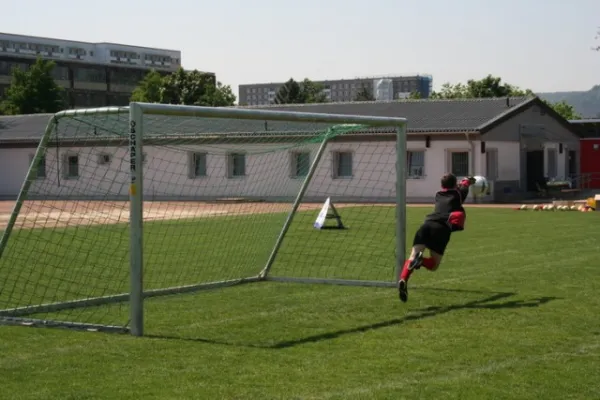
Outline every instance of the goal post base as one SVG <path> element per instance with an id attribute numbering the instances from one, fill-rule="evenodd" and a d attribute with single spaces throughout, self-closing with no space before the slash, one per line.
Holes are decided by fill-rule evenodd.
<path id="1" fill-rule="evenodd" d="M 130 297 L 129 293 L 116 294 L 118 295 L 98 297 L 32 306 L 0 310 L 0 321 L 7 319 L 21 317 L 41 313 L 51 313 L 69 309 L 81 308 L 105 305 L 113 303 L 128 302 Z M 161 289 L 148 290 L 143 293 L 144 298 L 150 298 L 154 297 L 188 293 L 219 288 L 247 283 L 260 281 L 261 279 L 257 277 L 249 277 L 247 278 L 235 279 L 190 285 L 173 287 Z"/>
<path id="2" fill-rule="evenodd" d="M 122 334 L 127 334 L 131 331 L 127 326 L 119 326 L 95 324 L 81 323 L 64 321 L 48 320 L 27 318 L 15 317 L 0 317 L 0 325 L 8 326 L 35 327 L 63 328 L 68 329 L 91 332 L 115 333 Z"/>
<path id="3" fill-rule="evenodd" d="M 263 279 L 266 281 L 289 283 L 321 284 L 325 284 L 347 286 L 367 287 L 396 288 L 396 282 L 377 281 L 357 280 L 339 279 L 319 278 L 303 278 L 281 277 L 274 277 L 268 276 Z"/>

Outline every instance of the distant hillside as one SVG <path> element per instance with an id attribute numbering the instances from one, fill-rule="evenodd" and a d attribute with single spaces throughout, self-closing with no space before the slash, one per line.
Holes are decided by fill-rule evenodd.
<path id="1" fill-rule="evenodd" d="M 600 85 L 597 85 L 588 91 L 568 92 L 538 93 L 536 94 L 543 99 L 552 102 L 565 101 L 573 106 L 577 112 L 583 116 L 583 118 L 600 118 Z"/>

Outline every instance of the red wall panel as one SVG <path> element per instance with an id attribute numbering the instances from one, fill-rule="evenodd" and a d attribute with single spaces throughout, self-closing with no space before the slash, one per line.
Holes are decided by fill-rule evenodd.
<path id="1" fill-rule="evenodd" d="M 590 187 L 596 189 L 600 189 L 600 138 L 593 139 L 582 139 L 580 142 L 580 169 L 582 174 L 592 174 L 592 180 L 590 183 Z"/>

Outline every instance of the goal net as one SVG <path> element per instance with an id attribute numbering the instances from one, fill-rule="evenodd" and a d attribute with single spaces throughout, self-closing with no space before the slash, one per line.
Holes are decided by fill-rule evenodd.
<path id="1" fill-rule="evenodd" d="M 234 108 L 216 108 L 132 103 L 129 107 L 62 111 L 51 118 L 34 156 L 11 216 L 0 230 L 0 323 L 70 327 L 93 330 L 114 330 L 143 335 L 144 305 L 162 296 L 265 280 L 305 283 L 331 283 L 349 285 L 393 286 L 405 251 L 405 119 L 393 118 L 322 114 Z"/>

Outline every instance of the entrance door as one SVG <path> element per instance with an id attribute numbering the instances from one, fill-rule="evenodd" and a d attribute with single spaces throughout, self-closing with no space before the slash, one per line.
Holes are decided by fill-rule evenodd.
<path id="1" fill-rule="evenodd" d="M 543 182 L 544 178 L 544 154 L 543 150 L 537 150 L 533 151 L 528 151 L 526 157 L 527 185 L 527 191 L 537 191 L 536 183 Z"/>

